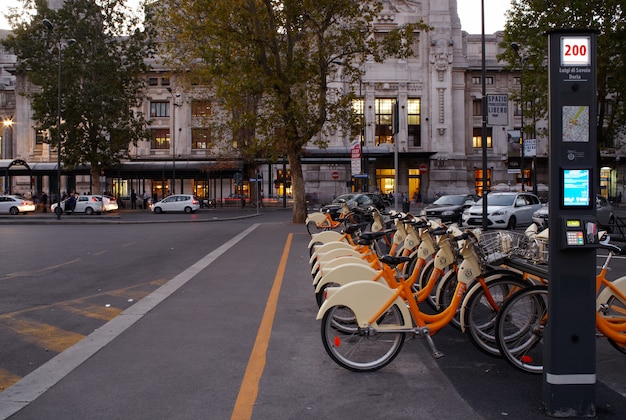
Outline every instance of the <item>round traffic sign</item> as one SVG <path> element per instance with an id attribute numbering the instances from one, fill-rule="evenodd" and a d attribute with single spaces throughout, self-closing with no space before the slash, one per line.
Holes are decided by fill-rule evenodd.
<path id="1" fill-rule="evenodd" d="M 335 171 L 333 172 L 332 172 L 331 176 L 333 177 L 331 178 L 335 180 L 339 178 L 339 172 Z"/>

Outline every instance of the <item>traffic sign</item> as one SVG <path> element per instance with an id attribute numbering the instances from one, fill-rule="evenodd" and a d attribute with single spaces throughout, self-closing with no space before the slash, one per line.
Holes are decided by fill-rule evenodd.
<path id="1" fill-rule="evenodd" d="M 333 173 L 332 171 L 331 177 L 332 175 L 332 179 L 337 180 L 339 177 L 339 172 L 335 171 Z"/>

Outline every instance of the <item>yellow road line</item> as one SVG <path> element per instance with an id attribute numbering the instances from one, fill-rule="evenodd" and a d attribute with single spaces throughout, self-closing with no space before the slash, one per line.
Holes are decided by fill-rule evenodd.
<path id="1" fill-rule="evenodd" d="M 0 391 L 4 390 L 8 388 L 12 385 L 17 382 L 21 379 L 21 377 L 3 369 L 0 369 Z"/>
<path id="2" fill-rule="evenodd" d="M 44 349 L 48 349 L 55 352 L 59 353 L 83 339 L 84 335 L 64 330 L 48 324 L 38 322 L 15 318 L 10 319 L 4 318 L 0 324 L 0 328 L 8 329 L 13 331 L 21 336 L 23 340 L 27 341 Z"/>
<path id="3" fill-rule="evenodd" d="M 270 294 L 268 298 L 262 320 L 258 330 L 254 346 L 252 350 L 236 402 L 231 417 L 234 420 L 250 419 L 258 393 L 258 386 L 261 379 L 266 361 L 266 355 L 280 292 L 293 236 L 294 235 L 289 233 L 285 246 L 278 268 Z"/>

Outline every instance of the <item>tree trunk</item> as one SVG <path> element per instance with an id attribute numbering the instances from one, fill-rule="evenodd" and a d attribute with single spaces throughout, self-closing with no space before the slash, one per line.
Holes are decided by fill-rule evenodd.
<path id="1" fill-rule="evenodd" d="M 290 166 L 291 176 L 291 180 L 293 195 L 293 207 L 292 222 L 295 224 L 302 224 L 305 222 L 307 215 L 307 210 L 306 195 L 305 191 L 301 160 L 298 154 L 290 150 L 288 153 L 288 158 Z"/>
<path id="2" fill-rule="evenodd" d="M 98 195 L 104 194 L 102 190 L 101 192 L 100 173 L 100 167 L 97 165 L 92 164 L 90 169 L 91 183 L 91 194 Z"/>

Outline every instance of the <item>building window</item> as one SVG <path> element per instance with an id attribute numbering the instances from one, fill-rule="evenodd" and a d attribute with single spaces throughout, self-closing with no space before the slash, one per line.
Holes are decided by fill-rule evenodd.
<path id="1" fill-rule="evenodd" d="M 170 129 L 151 129 L 151 149 L 170 149 Z"/>
<path id="2" fill-rule="evenodd" d="M 407 99 L 407 112 L 408 134 L 408 144 L 417 147 L 421 146 L 421 99 Z"/>
<path id="3" fill-rule="evenodd" d="M 354 118 L 354 124 L 352 127 L 352 137 L 358 137 L 362 145 L 364 142 L 364 127 L 365 129 L 364 120 L 364 99 L 355 99 L 352 103 L 352 110 Z"/>
<path id="4" fill-rule="evenodd" d="M 192 131 L 192 149 L 208 149 L 210 145 L 211 137 L 211 133 L 209 129 L 203 128 L 193 128 Z"/>
<path id="5" fill-rule="evenodd" d="M 482 80 L 482 76 L 473 76 L 472 79 L 472 84 L 475 85 L 481 85 Z M 492 85 L 494 84 L 494 80 L 492 76 L 487 76 L 489 77 L 485 77 L 485 85 Z"/>
<path id="6" fill-rule="evenodd" d="M 520 116 L 522 115 L 521 106 L 521 102 L 519 101 L 514 101 L 513 105 L 514 107 L 514 116 Z"/>
<path id="7" fill-rule="evenodd" d="M 420 38 L 420 33 L 418 32 L 414 32 L 413 35 L 413 41 L 411 45 L 411 49 L 413 54 L 413 57 L 418 58 L 419 56 L 419 52 L 420 42 L 419 44 Z"/>
<path id="8" fill-rule="evenodd" d="M 161 79 L 161 85 L 164 86 L 169 86 L 170 84 L 170 79 L 166 77 L 162 78 Z"/>
<path id="9" fill-rule="evenodd" d="M 150 105 L 150 117 L 169 117 L 169 102 L 165 101 L 166 102 L 151 102 Z"/>
<path id="10" fill-rule="evenodd" d="M 158 78 L 154 77 L 150 77 L 148 80 L 148 85 L 151 86 L 157 86 L 158 84 Z"/>
<path id="11" fill-rule="evenodd" d="M 35 144 L 40 145 L 38 144 L 43 144 L 45 139 L 47 138 L 47 131 L 45 130 L 36 130 L 35 137 Z"/>
<path id="12" fill-rule="evenodd" d="M 472 146 L 475 148 L 482 148 L 482 127 L 474 127 L 473 129 Z M 492 148 L 492 127 L 486 127 L 486 132 L 487 148 Z"/>
<path id="13" fill-rule="evenodd" d="M 475 116 L 482 116 L 482 100 L 480 99 L 476 99 L 472 101 L 472 115 Z"/>
<path id="14" fill-rule="evenodd" d="M 198 117 L 211 116 L 212 112 L 211 102 L 207 100 L 192 100 L 191 105 L 191 109 L 192 117 Z"/>
<path id="15" fill-rule="evenodd" d="M 375 145 L 377 146 L 386 143 L 393 144 L 393 111 L 396 100 L 389 98 L 383 99 L 375 99 Z"/>
<path id="16" fill-rule="evenodd" d="M 521 78 L 519 76 L 515 76 L 514 79 L 514 85 L 519 85 L 517 86 L 521 85 Z"/>

